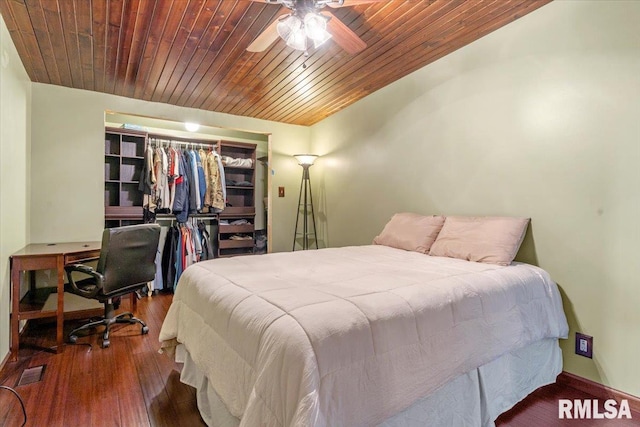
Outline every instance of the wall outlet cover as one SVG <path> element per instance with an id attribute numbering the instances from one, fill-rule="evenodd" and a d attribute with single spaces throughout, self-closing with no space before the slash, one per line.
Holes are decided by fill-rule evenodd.
<path id="1" fill-rule="evenodd" d="M 576 331 L 575 346 L 575 353 L 582 356 L 590 358 L 594 357 L 593 356 L 593 337 L 577 332 Z"/>

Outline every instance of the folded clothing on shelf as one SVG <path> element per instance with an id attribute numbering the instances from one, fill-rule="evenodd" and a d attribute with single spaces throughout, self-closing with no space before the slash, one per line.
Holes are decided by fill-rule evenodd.
<path id="1" fill-rule="evenodd" d="M 229 179 L 226 181 L 226 185 L 227 187 L 232 186 L 237 186 L 250 187 L 254 185 L 249 181 L 238 181 Z"/>
<path id="2" fill-rule="evenodd" d="M 227 219 L 223 219 L 219 220 L 219 225 L 239 225 L 252 224 L 246 219 L 239 219 L 231 221 L 230 221 Z"/>
<path id="3" fill-rule="evenodd" d="M 233 167 L 240 167 L 251 168 L 253 165 L 253 160 L 249 158 L 233 158 L 229 156 L 221 156 L 221 160 L 223 165 Z"/>
<path id="4" fill-rule="evenodd" d="M 231 240 L 253 240 L 253 237 L 249 235 L 241 234 L 235 234 L 231 236 L 228 238 Z"/>

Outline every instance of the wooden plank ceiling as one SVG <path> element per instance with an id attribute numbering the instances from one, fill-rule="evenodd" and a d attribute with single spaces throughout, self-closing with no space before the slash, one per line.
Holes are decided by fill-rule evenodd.
<path id="1" fill-rule="evenodd" d="M 329 10 L 367 43 L 367 48 L 351 56 L 331 40 L 308 55 L 290 48 L 280 39 L 263 52 L 251 53 L 245 48 L 275 19 L 289 10 L 279 5 L 247 1 L 215 0 L 0 0 L 0 10 L 31 81 L 114 94 L 134 98 L 300 125 L 312 125 L 367 95 L 546 4 L 552 0 L 398 0 L 357 5 Z"/>

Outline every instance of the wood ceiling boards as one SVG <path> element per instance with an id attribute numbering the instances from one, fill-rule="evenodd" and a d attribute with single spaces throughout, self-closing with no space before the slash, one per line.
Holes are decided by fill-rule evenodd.
<path id="1" fill-rule="evenodd" d="M 382 1 L 330 10 L 334 16 L 356 33 L 368 46 L 362 51 L 352 56 L 331 40 L 305 56 L 303 52 L 290 49 L 280 38 L 263 52 L 251 53 L 245 49 L 272 21 L 290 10 L 281 6 L 250 1 L 176 0 L 0 0 L 0 10 L 31 81 L 114 94 L 134 98 L 300 125 L 312 125 L 367 95 L 546 4 L 552 0 L 478 0 Z"/>

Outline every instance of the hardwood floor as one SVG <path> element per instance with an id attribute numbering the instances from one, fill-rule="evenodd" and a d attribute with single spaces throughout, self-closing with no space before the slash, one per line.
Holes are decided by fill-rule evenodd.
<path id="1" fill-rule="evenodd" d="M 631 420 L 624 418 L 611 420 L 607 419 L 559 419 L 559 399 L 595 399 L 592 395 L 564 386 L 553 384 L 538 389 L 524 400 L 516 405 L 509 411 L 501 415 L 496 421 L 496 426 L 505 427 L 528 427 L 533 426 L 556 427 L 569 426 L 592 427 L 627 427 L 640 426 L 640 413 L 633 412 Z M 600 404 L 599 412 L 603 412 L 602 406 L 603 400 L 599 398 Z"/>
<path id="2" fill-rule="evenodd" d="M 150 330 L 149 335 L 140 335 L 140 327 L 119 325 L 113 328 L 110 336 L 111 346 L 105 350 L 100 347 L 102 327 L 93 335 L 79 338 L 77 345 L 66 345 L 61 355 L 33 348 L 34 345 L 55 345 L 55 326 L 41 325 L 26 332 L 21 343 L 33 344 L 20 348 L 18 362 L 7 363 L 0 376 L 0 384 L 12 387 L 21 395 L 26 407 L 29 426 L 205 426 L 197 410 L 194 389 L 181 383 L 179 379 L 179 365 L 158 352 L 159 344 L 158 337 L 162 322 L 172 299 L 172 294 L 160 294 L 138 300 L 136 315 L 146 322 Z M 23 418 L 17 399 L 8 391 L 0 389 L 0 426 L 20 426 Z M 40 382 L 16 387 L 23 369 L 46 364 L 43 378 Z M 65 332 L 82 323 L 65 322 Z M 123 302 L 123 308 L 127 306 L 128 302 Z"/>
<path id="3" fill-rule="evenodd" d="M 159 347 L 158 336 L 161 325 L 172 298 L 172 294 L 159 294 L 138 301 L 137 316 L 146 321 L 150 329 L 149 335 L 140 335 L 140 328 L 136 326 L 116 326 L 111 335 L 111 346 L 106 349 L 100 348 L 100 332 L 79 339 L 79 344 L 66 346 L 60 355 L 33 346 L 55 344 L 55 328 L 53 324 L 34 327 L 24 333 L 18 362 L 7 363 L 0 375 L 0 384 L 14 388 L 24 401 L 28 417 L 26 426 L 204 426 L 196 406 L 195 390 L 179 381 L 179 365 L 157 351 Z M 558 420 L 558 399 L 580 399 L 593 397 L 574 389 L 553 384 L 540 389 L 497 420 L 496 426 L 522 427 L 541 426 L 640 426 L 640 414 L 633 412 L 633 420 Z M 19 403 L 13 394 L 0 388 L 0 426 L 21 426 L 23 418 Z M 32 384 L 16 386 L 24 369 L 46 364 L 42 380 Z M 64 327 L 69 331 L 79 323 L 67 322 Z"/>

